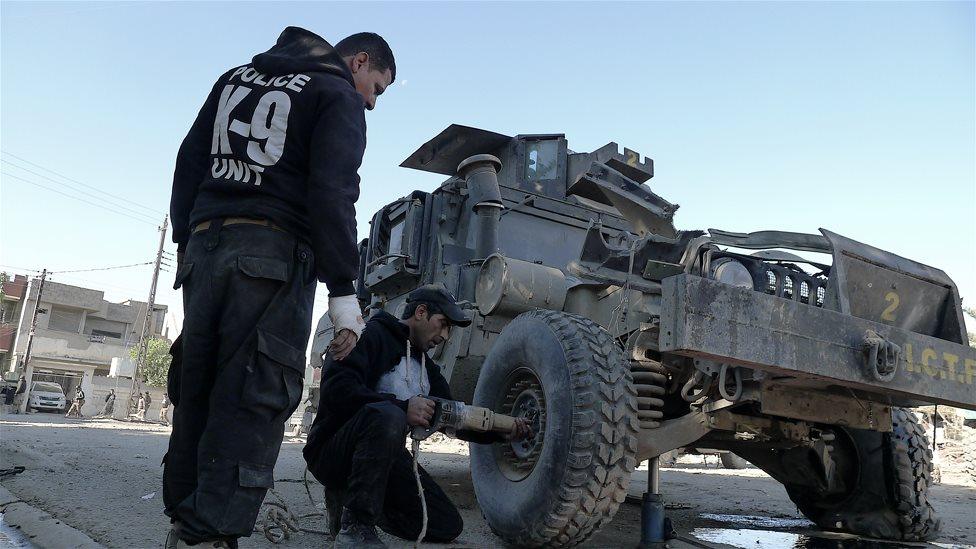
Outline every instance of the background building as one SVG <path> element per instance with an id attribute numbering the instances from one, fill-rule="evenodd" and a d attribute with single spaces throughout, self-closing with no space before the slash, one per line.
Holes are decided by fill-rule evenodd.
<path id="1" fill-rule="evenodd" d="M 129 380 L 107 379 L 114 359 L 128 359 L 130 349 L 138 344 L 146 316 L 147 303 L 133 300 L 116 303 L 104 300 L 104 291 L 45 281 L 38 308 L 37 323 L 28 364 L 24 362 L 35 305 L 38 301 L 39 279 L 33 279 L 20 297 L 8 298 L 5 288 L 3 303 L 5 313 L 9 304 L 11 311 L 16 310 L 17 320 L 9 350 L 0 356 L 6 379 L 16 379 L 23 373 L 29 381 L 51 381 L 60 384 L 69 399 L 73 396 L 75 387 L 80 384 L 88 396 L 84 412 L 88 415 L 99 412 L 105 392 L 111 387 L 119 385 L 117 407 L 123 407 L 129 391 Z M 164 327 L 168 309 L 166 305 L 157 304 L 153 307 L 148 336 L 166 339 Z"/>
<path id="2" fill-rule="evenodd" d="M 2 284 L 0 291 L 0 371 L 6 371 L 12 355 L 17 336 L 21 313 L 23 308 L 23 300 L 28 283 L 27 278 L 22 275 L 9 276 L 3 273 Z"/>

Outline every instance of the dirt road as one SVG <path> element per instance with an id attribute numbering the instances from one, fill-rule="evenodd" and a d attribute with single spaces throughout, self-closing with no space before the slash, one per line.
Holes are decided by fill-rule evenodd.
<path id="1" fill-rule="evenodd" d="M 23 500 L 62 519 L 108 547 L 160 548 L 169 527 L 162 513 L 160 462 L 166 447 L 169 428 L 156 425 L 125 423 L 109 420 L 68 420 L 54 415 L 36 414 L 27 416 L 0 415 L 0 467 L 25 466 L 26 472 L 3 480 L 3 485 Z M 710 467 L 703 467 L 701 457 L 685 456 L 683 468 L 664 470 L 662 477 L 667 502 L 674 508 L 668 511 L 679 533 L 689 540 L 700 540 L 710 547 L 817 547 L 817 540 L 805 541 L 814 532 L 792 505 L 781 486 L 755 467 L 731 472 L 717 467 L 712 457 Z M 501 545 L 481 516 L 471 487 L 466 444 L 448 440 L 426 445 L 421 461 L 459 506 L 466 528 L 453 547 L 489 547 Z M 932 489 L 932 498 L 945 523 L 940 542 L 951 546 L 976 544 L 976 487 L 961 485 L 962 479 L 949 476 Z M 320 512 L 309 500 L 301 481 L 304 465 L 301 455 L 302 439 L 290 439 L 284 444 L 275 472 L 277 492 L 296 516 Z M 612 524 L 587 544 L 591 547 L 634 547 L 639 539 L 639 505 L 623 504 Z M 257 533 L 240 544 L 246 548 L 295 547 L 326 547 L 331 538 L 315 533 L 298 533 L 276 546 Z M 644 490 L 646 472 L 636 472 L 629 492 L 638 497 Z M 326 529 L 320 517 L 301 518 L 300 524 L 307 529 Z M 321 488 L 313 484 L 312 496 L 320 503 Z M 845 542 L 844 547 L 860 546 Z"/>

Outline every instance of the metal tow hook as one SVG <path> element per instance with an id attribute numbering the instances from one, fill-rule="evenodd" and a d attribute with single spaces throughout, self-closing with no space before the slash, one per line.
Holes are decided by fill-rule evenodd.
<path id="1" fill-rule="evenodd" d="M 901 355 L 901 347 L 888 340 L 881 335 L 871 330 L 867 330 L 862 343 L 862 350 L 864 354 L 866 368 L 873 377 L 879 381 L 888 382 L 894 378 Z"/>
<path id="2" fill-rule="evenodd" d="M 742 374 L 739 368 L 728 364 L 722 364 L 719 377 L 719 390 L 722 397 L 731 402 L 735 402 L 741 397 L 743 390 Z M 731 367 L 733 374 L 733 378 L 735 385 L 734 391 L 731 395 L 728 393 L 727 380 L 727 373 Z"/>
<path id="3" fill-rule="evenodd" d="M 704 396 L 710 389 L 714 380 L 711 376 L 701 371 L 696 369 L 693 374 L 682 387 L 681 391 L 681 395 L 684 400 L 688 402 L 695 402 Z M 699 391 L 695 391 L 695 387 L 704 380 L 703 386 Z"/>

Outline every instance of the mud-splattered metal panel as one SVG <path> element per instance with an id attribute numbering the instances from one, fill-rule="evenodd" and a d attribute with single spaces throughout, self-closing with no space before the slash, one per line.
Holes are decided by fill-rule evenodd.
<path id="1" fill-rule="evenodd" d="M 900 405 L 915 405 L 926 402 L 976 409 L 976 349 L 886 325 L 690 275 L 680 275 L 663 280 L 660 346 L 662 352 L 705 358 L 783 375 L 815 379 L 877 395 L 879 401 Z M 901 349 L 893 379 L 884 383 L 874 378 L 865 360 L 865 336 L 870 330 Z"/>

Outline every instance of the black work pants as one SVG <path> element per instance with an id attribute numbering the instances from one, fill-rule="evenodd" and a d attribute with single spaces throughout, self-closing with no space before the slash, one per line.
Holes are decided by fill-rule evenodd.
<path id="1" fill-rule="evenodd" d="M 173 429 L 164 463 L 164 499 L 166 514 L 178 523 L 178 535 L 190 544 L 213 539 L 231 539 L 250 535 L 267 490 L 273 487 L 273 469 L 282 442 L 285 422 L 301 401 L 305 364 L 305 350 L 310 332 L 315 283 L 313 254 L 307 244 L 287 233 L 260 225 L 238 224 L 222 227 L 218 220 L 209 229 L 192 235 L 174 285 L 183 289 L 185 319 L 179 347 L 175 349 L 168 390 L 174 405 Z"/>
<path id="2" fill-rule="evenodd" d="M 406 414 L 393 403 L 383 402 L 366 405 L 342 427 L 310 460 L 309 467 L 316 478 L 330 490 L 341 492 L 344 506 L 361 522 L 378 526 L 386 532 L 407 540 L 416 540 L 422 529 L 422 509 L 414 475 L 412 457 L 404 445 L 407 431 Z M 450 542 L 460 535 L 463 528 L 463 521 L 453 503 L 426 471 L 419 469 L 428 512 L 428 528 L 424 540 L 431 542 Z"/>

